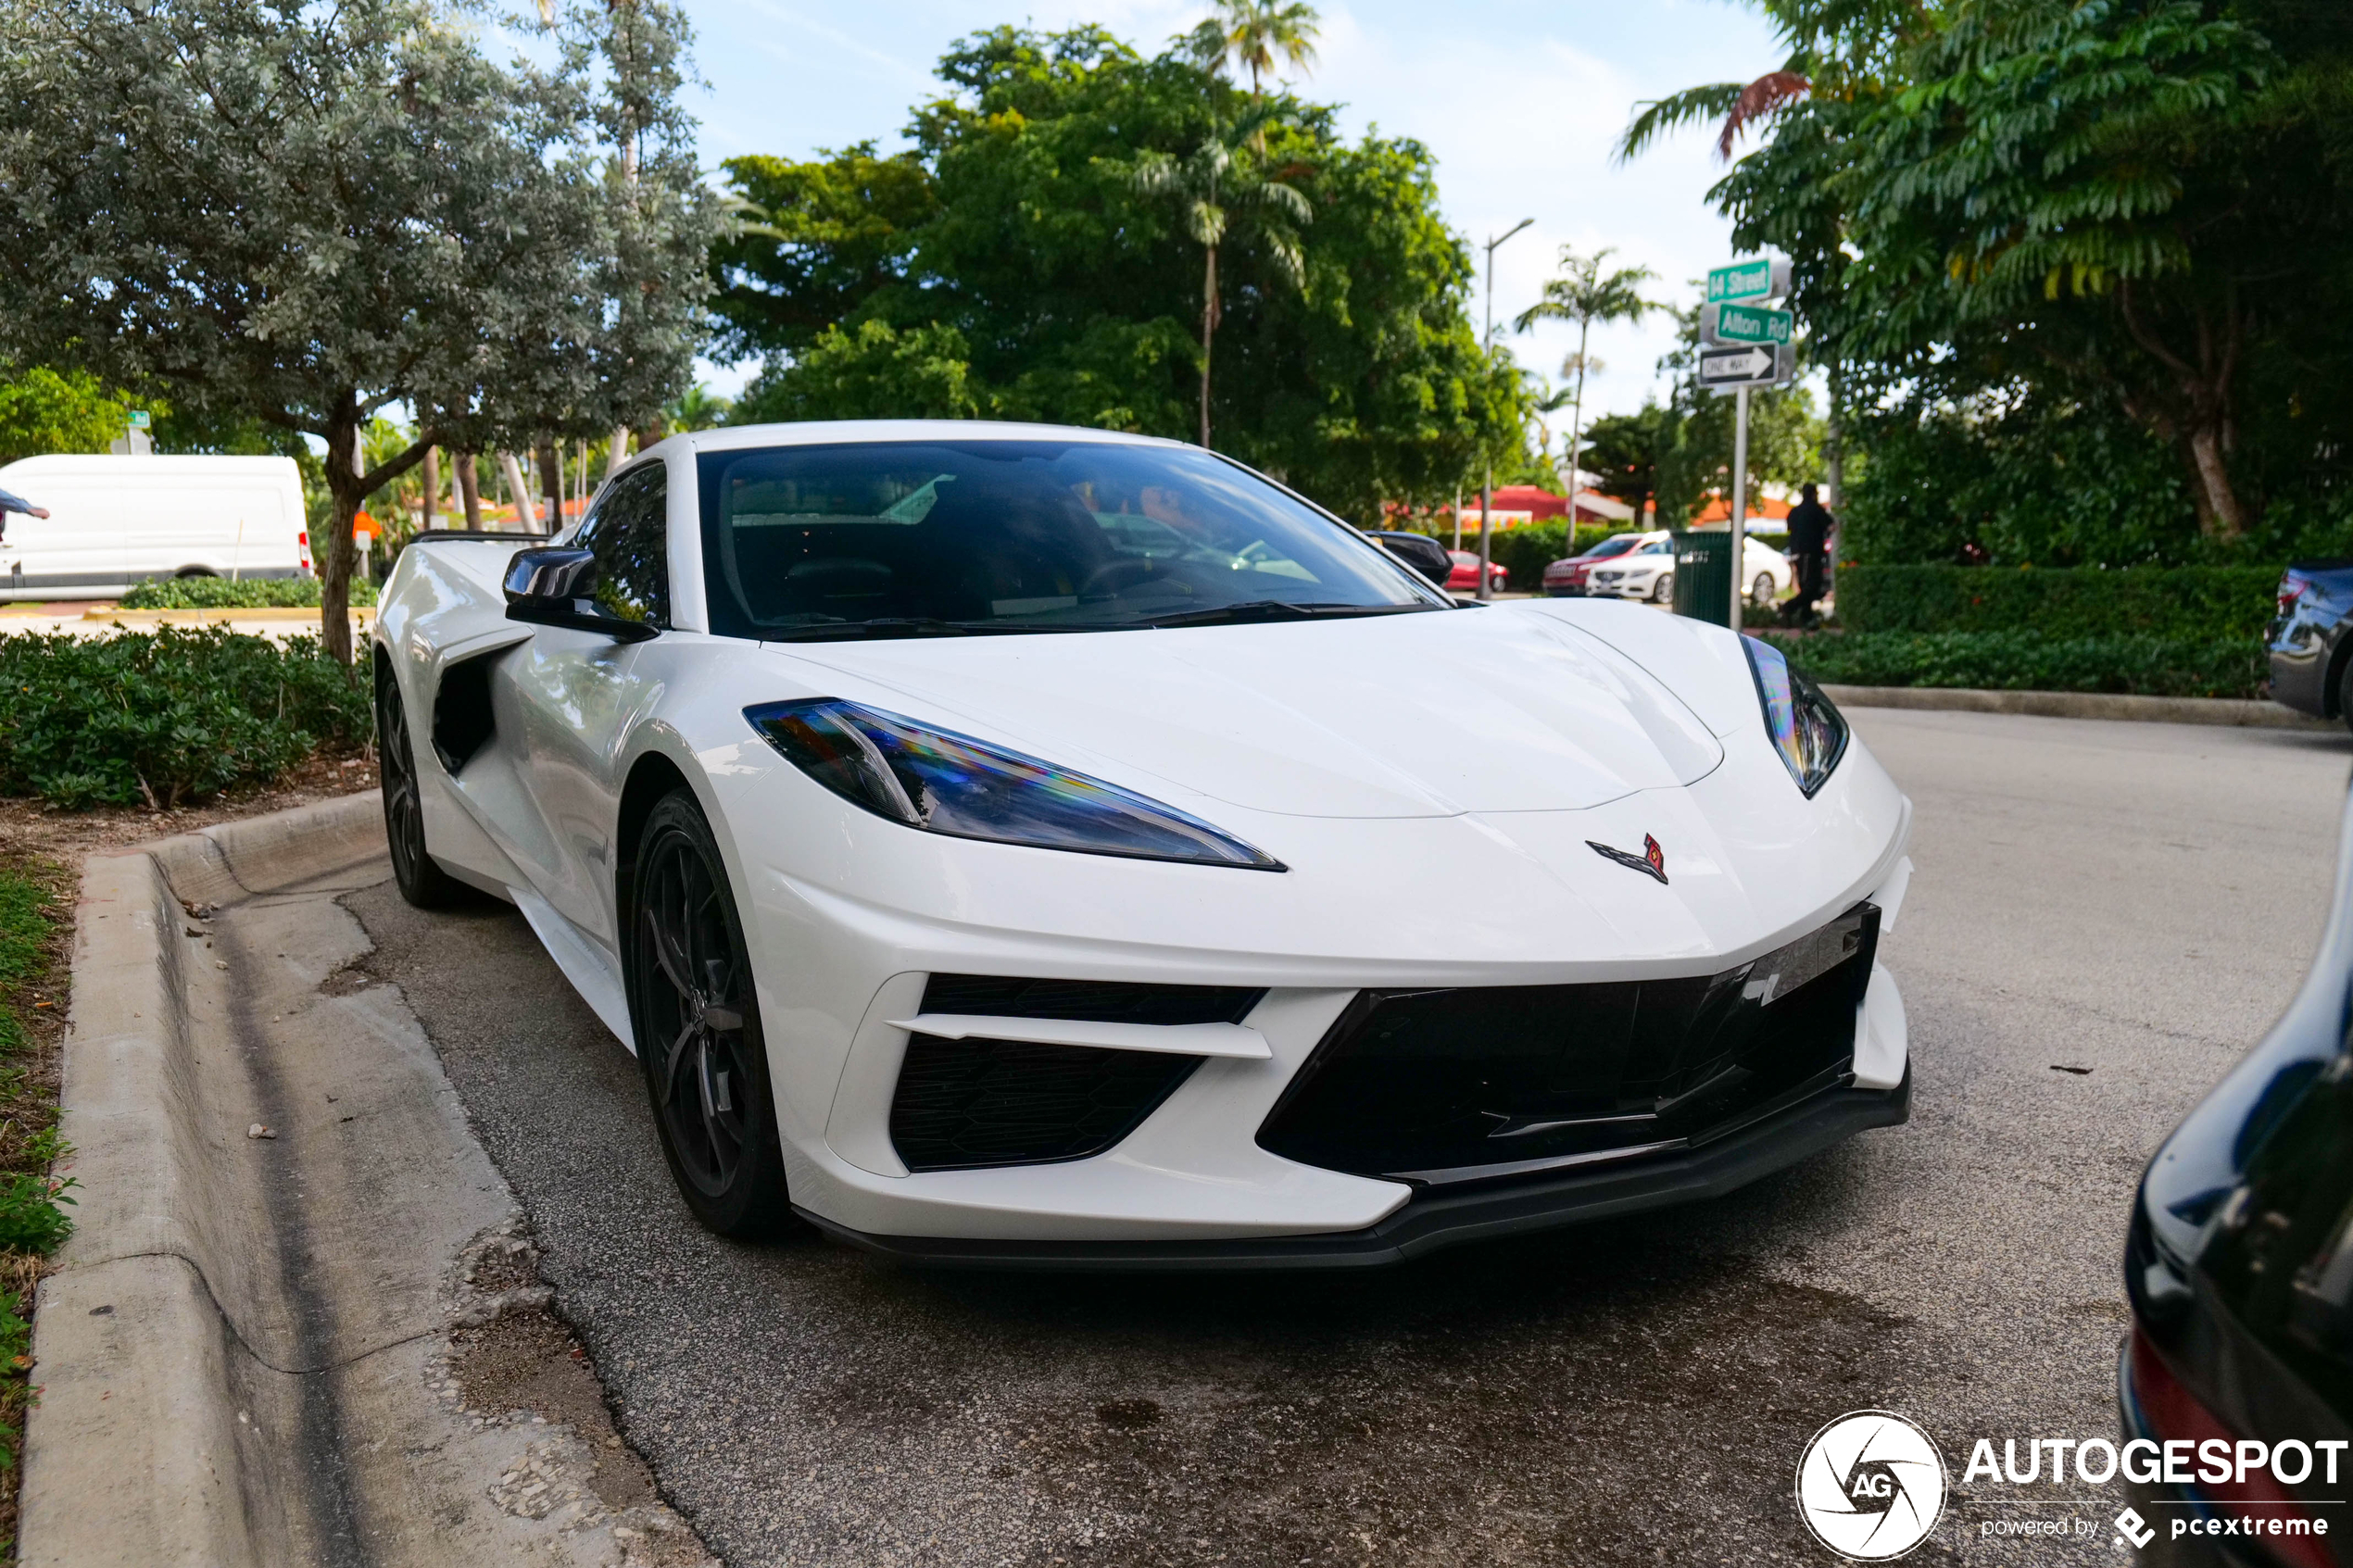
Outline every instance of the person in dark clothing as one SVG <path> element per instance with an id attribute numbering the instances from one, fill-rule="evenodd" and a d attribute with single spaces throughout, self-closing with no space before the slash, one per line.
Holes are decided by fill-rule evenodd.
<path id="1" fill-rule="evenodd" d="M 1818 502 L 1817 485 L 1808 483 L 1801 488 L 1802 502 L 1788 514 L 1789 540 L 1787 551 L 1794 571 L 1797 589 L 1790 604 L 1793 619 L 1802 623 L 1814 620 L 1816 603 L 1827 592 L 1827 568 L 1831 536 L 1836 523 L 1831 513 Z"/>

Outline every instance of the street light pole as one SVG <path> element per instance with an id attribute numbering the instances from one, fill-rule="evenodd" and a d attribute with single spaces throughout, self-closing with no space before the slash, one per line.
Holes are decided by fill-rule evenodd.
<path id="1" fill-rule="evenodd" d="M 1492 487 L 1492 455 L 1487 460 L 1481 493 L 1482 517 L 1480 534 L 1480 560 L 1476 597 L 1482 601 L 1491 600 L 1491 537 L 1493 527 Z M 1492 270 L 1494 250 L 1501 245 L 1533 223 L 1532 218 L 1525 219 L 1501 235 L 1491 237 L 1485 244 L 1486 257 L 1485 322 L 1482 352 L 1492 353 Z"/>

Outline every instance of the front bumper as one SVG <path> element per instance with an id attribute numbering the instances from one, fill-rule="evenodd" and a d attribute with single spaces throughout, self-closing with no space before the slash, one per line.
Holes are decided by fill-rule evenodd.
<path id="1" fill-rule="evenodd" d="M 1066 1241 L 896 1236 L 858 1231 L 809 1209 L 799 1211 L 831 1236 L 878 1254 L 925 1266 L 997 1270 L 1121 1272 L 1139 1273 L 1357 1269 L 1394 1265 L 1453 1246 L 1504 1238 L 1717 1198 L 1818 1153 L 1863 1130 L 1908 1121 L 1912 1079 L 1908 1069 L 1893 1091 L 1837 1087 L 1683 1155 L 1540 1181 L 1429 1190 L 1372 1225 L 1346 1233 L 1205 1240 Z"/>
<path id="2" fill-rule="evenodd" d="M 2327 675 L 2332 663 L 2332 640 L 2322 628 L 2302 621 L 2274 622 L 2266 645 L 2271 699 L 2292 709 L 2322 718 L 2331 717 Z"/>

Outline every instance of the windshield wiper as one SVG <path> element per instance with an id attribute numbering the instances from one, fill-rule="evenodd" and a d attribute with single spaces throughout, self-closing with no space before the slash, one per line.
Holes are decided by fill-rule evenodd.
<path id="1" fill-rule="evenodd" d="M 1292 620 L 1356 618 L 1437 609 L 1443 607 L 1429 604 L 1407 603 L 1372 605 L 1260 599 L 1145 618 L 1131 624 L 1158 628 Z"/>

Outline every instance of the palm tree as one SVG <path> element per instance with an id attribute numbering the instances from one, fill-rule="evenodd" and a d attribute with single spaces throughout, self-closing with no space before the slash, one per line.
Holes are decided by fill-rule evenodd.
<path id="1" fill-rule="evenodd" d="M 1538 424 L 1538 457 L 1549 462 L 1550 453 L 1549 418 L 1570 404 L 1576 395 L 1570 388 L 1554 388 L 1541 377 L 1532 372 L 1526 372 L 1529 412 Z"/>
<path id="2" fill-rule="evenodd" d="M 1262 78 L 1275 72 L 1277 55 L 1296 71 L 1312 70 L 1315 58 L 1315 42 L 1320 31 L 1320 18 L 1314 6 L 1302 0 L 1213 0 L 1213 16 L 1203 29 L 1214 28 L 1220 46 L 1219 60 L 1228 56 L 1250 73 L 1253 101 L 1262 96 Z"/>
<path id="3" fill-rule="evenodd" d="M 1541 320 L 1558 320 L 1576 323 L 1579 332 L 1577 350 L 1564 361 L 1563 374 L 1575 374 L 1575 389 L 1571 399 L 1572 420 L 1567 449 L 1570 523 L 1575 522 L 1579 442 L 1581 431 L 1581 402 L 1587 370 L 1598 366 L 1588 351 L 1589 330 L 1594 322 L 1638 321 L 1644 314 L 1666 307 L 1642 296 L 1639 289 L 1656 279 L 1651 269 L 1638 267 L 1604 270 L 1615 247 L 1604 247 L 1590 257 L 1579 257 L 1573 247 L 1565 246 L 1560 254 L 1561 275 L 1546 282 L 1541 301 L 1516 319 L 1516 331 L 1527 332 Z"/>
<path id="4" fill-rule="evenodd" d="M 1181 160 L 1159 151 L 1141 156 L 1133 176 L 1137 188 L 1147 195 L 1174 197 L 1180 203 L 1185 232 L 1205 251 L 1200 393 L 1200 445 L 1209 448 L 1212 343 L 1222 316 L 1218 285 L 1218 257 L 1238 219 L 1248 218 L 1279 273 L 1294 288 L 1303 282 L 1303 259 L 1296 227 L 1313 220 L 1310 204 L 1302 193 L 1282 177 L 1266 174 L 1244 148 L 1262 138 L 1265 124 L 1290 115 L 1289 102 L 1279 100 L 1255 106 L 1223 130 L 1213 120 L 1211 131 L 1195 150 Z"/>

